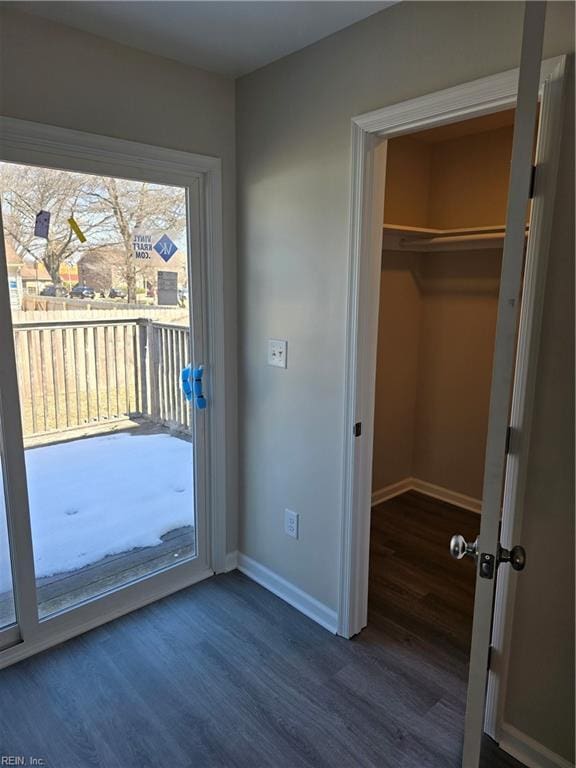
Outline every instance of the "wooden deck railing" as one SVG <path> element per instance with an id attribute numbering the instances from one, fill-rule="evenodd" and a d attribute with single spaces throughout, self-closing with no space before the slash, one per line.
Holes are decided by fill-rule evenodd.
<path id="1" fill-rule="evenodd" d="M 184 326 L 146 321 L 139 321 L 140 339 L 139 343 L 142 399 L 142 414 L 157 422 L 171 426 L 190 430 L 192 426 L 190 408 L 181 391 L 180 382 L 181 371 L 190 361 L 190 348 L 189 329 Z"/>
<path id="2" fill-rule="evenodd" d="M 191 430 L 191 420 L 189 407 L 180 390 L 179 378 L 181 369 L 190 361 L 188 327 L 139 319 L 115 320 L 107 319 L 66 322 L 15 323 L 14 328 L 15 345 L 24 437 L 30 437 L 80 427 L 137 418 L 145 418 L 183 430 Z"/>

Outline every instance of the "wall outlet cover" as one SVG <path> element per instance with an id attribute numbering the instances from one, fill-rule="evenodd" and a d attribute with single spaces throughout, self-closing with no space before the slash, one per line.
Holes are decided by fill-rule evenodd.
<path id="1" fill-rule="evenodd" d="M 285 533 L 293 538 L 298 539 L 299 535 L 299 514 L 289 509 L 285 509 L 284 521 L 284 525 Z"/>

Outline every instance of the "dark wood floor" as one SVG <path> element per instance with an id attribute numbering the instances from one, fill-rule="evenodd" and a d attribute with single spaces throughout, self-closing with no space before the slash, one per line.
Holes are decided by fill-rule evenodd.
<path id="1" fill-rule="evenodd" d="M 352 642 L 335 637 L 236 571 L 213 578 L 0 672 L 0 754 L 43 758 L 46 768 L 220 768 L 237 767 L 455 768 L 459 768 L 472 582 L 469 572 L 444 559 L 445 536 L 438 528 L 458 522 L 461 533 L 471 533 L 450 508 L 433 511 L 413 496 L 375 509 L 369 627 Z M 519 766 L 487 741 L 483 768 L 508 768 Z M 445 593 L 440 587 L 444 577 L 451 586 Z M 400 518 L 404 518 L 406 533 L 401 532 Z"/>
<path id="2" fill-rule="evenodd" d="M 429 692 L 430 707 L 423 715 L 423 732 L 434 734 L 448 753 L 444 762 L 422 762 L 423 766 L 460 765 L 474 599 L 475 567 L 472 559 L 454 560 L 449 556 L 449 540 L 454 533 L 460 533 L 468 540 L 474 540 L 478 534 L 480 518 L 477 514 L 414 492 L 408 492 L 375 507 L 372 512 L 369 596 L 369 624 L 362 637 L 388 647 L 391 641 L 398 646 L 399 663 L 408 668 Z M 486 738 L 483 746 L 482 765 L 486 768 L 514 768 L 522 765 L 500 750 L 492 740 Z"/>
<path id="3" fill-rule="evenodd" d="M 369 624 L 385 629 L 394 621 L 402 630 L 426 643 L 449 652 L 459 669 L 467 667 L 473 614 L 475 575 L 474 563 L 469 557 L 458 562 L 449 556 L 449 540 L 454 533 L 461 533 L 468 540 L 474 540 L 479 532 L 479 515 L 413 492 L 408 492 L 374 508 L 372 515 L 369 602 Z"/>

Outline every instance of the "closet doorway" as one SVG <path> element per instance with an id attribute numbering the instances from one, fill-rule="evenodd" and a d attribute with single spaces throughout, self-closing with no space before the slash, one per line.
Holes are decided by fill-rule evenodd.
<path id="1" fill-rule="evenodd" d="M 442 534 L 443 546 L 462 557 L 456 580 L 464 584 L 469 562 L 475 563 L 467 599 L 474 602 L 467 694 L 464 735 L 463 765 L 478 768 L 483 731 L 498 738 L 506 683 L 512 621 L 511 609 L 516 577 L 512 569 L 520 570 L 521 524 L 547 263 L 552 227 L 563 110 L 566 57 L 539 61 L 544 9 L 538 4 L 527 4 L 521 67 L 359 115 L 352 120 L 350 259 L 346 388 L 341 571 L 339 597 L 339 634 L 350 638 L 370 626 L 368 604 L 371 533 L 371 500 L 383 502 L 410 492 L 411 513 L 403 512 L 414 528 L 418 504 L 443 504 L 458 515 L 459 528 L 448 526 L 450 535 L 460 533 L 454 545 Z M 412 432 L 392 447 L 389 463 L 401 472 L 403 458 L 410 457 L 407 475 L 373 483 L 380 290 L 384 272 L 407 271 L 406 262 L 393 260 L 408 257 L 413 273 L 412 300 L 425 304 L 401 345 L 420 332 L 424 316 L 425 332 L 442 329 L 442 323 L 427 321 L 430 306 L 446 289 L 480 277 L 470 265 L 450 273 L 456 253 L 497 252 L 502 248 L 500 274 L 494 266 L 494 253 L 481 262 L 482 294 L 498 296 L 496 331 L 493 337 L 493 366 L 482 492 L 482 514 L 477 513 L 479 497 L 472 495 L 473 473 L 466 471 L 450 418 L 442 430 L 421 402 L 412 406 Z M 430 205 L 430 180 L 408 176 L 415 168 L 406 168 L 399 187 L 398 211 L 413 193 L 425 218 L 393 221 L 385 202 L 386 178 L 390 176 L 388 149 L 398 137 L 433 145 L 512 127 L 513 136 L 504 230 L 501 219 L 453 219 L 472 191 L 473 172 L 465 171 L 445 219 L 429 220 L 429 208 L 440 218 L 438 189 Z M 426 682 L 428 672 L 437 683 L 453 668 L 450 654 L 444 654 L 438 671 L 425 666 L 430 645 L 401 628 L 398 584 L 387 584 L 392 606 L 380 602 L 381 614 L 396 637 L 389 643 L 393 653 L 411 653 L 415 678 L 415 685 Z M 397 384 L 405 403 L 414 402 L 420 388 L 419 373 L 425 345 L 420 337 L 411 356 L 412 377 Z M 429 443 L 414 451 L 415 424 L 452 440 L 450 463 Z M 440 334 L 440 347 L 426 360 L 432 372 L 458 334 Z M 455 709 L 447 710 L 432 693 L 437 705 L 430 711 L 444 720 L 433 728 L 454 728 Z M 420 146 L 429 178 L 442 150 Z M 474 343 L 468 340 L 463 366 L 454 373 L 457 382 L 466 380 Z M 442 405 L 443 400 L 431 380 L 425 379 L 427 406 Z M 399 425 L 410 411 L 397 405 L 391 416 Z M 455 124 L 477 121 L 485 130 L 462 130 Z M 465 630 L 457 640 L 466 660 L 468 637 Z M 438 533 L 432 528 L 422 550 L 430 550 Z M 459 469 L 458 485 L 450 489 L 449 470 Z M 490 644 L 496 647 L 497 669 L 490 667 Z M 452 390 L 448 402 L 450 415 L 459 409 Z M 468 414 L 464 442 L 469 444 L 473 425 Z M 418 622 L 421 617 L 416 600 L 409 605 Z M 433 597 L 428 599 L 429 615 L 437 618 Z M 430 578 L 425 578 L 420 591 L 431 591 Z M 416 543 L 397 543 L 405 552 Z M 488 209 L 498 201 L 491 190 Z M 513 126 L 504 112 L 513 110 Z M 463 527 L 465 512 L 472 529 Z M 478 174 L 488 172 L 481 160 Z M 425 466 L 428 477 L 415 473 Z M 461 743 L 461 727 L 453 735 Z M 394 290 L 389 306 L 399 298 Z M 465 600 L 457 606 L 466 613 Z M 452 180 L 444 178 L 446 192 Z M 485 347 L 489 334 L 480 337 Z M 436 642 L 444 650 L 442 635 Z M 398 304 L 406 316 L 403 299 Z"/>
<path id="2" fill-rule="evenodd" d="M 374 417 L 368 625 L 389 632 L 391 621 L 402 638 L 420 647 L 429 664 L 449 667 L 443 681 L 452 686 L 456 720 L 465 714 L 460 690 L 466 683 L 474 607 L 475 565 L 471 557 L 459 562 L 450 557 L 448 542 L 456 531 L 472 542 L 479 532 L 493 361 L 515 110 L 509 110 L 390 139 L 387 146 Z"/>

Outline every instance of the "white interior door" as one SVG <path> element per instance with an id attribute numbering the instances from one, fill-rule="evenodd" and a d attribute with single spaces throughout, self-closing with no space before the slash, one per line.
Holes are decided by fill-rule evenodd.
<path id="1" fill-rule="evenodd" d="M 500 547 L 500 527 L 510 410 L 525 249 L 525 223 L 530 194 L 534 138 L 537 115 L 539 83 L 546 3 L 542 2 L 526 2 L 508 201 L 495 346 L 484 479 L 482 516 L 480 534 L 476 544 L 468 543 L 467 553 L 477 556 L 477 575 L 463 754 L 463 768 L 478 768 L 484 723 L 486 690 L 495 588 L 498 564 L 508 562 L 504 567 L 522 568 L 523 550 L 515 548 L 509 552 Z M 453 540 L 453 549 L 465 552 L 465 542 Z"/>

